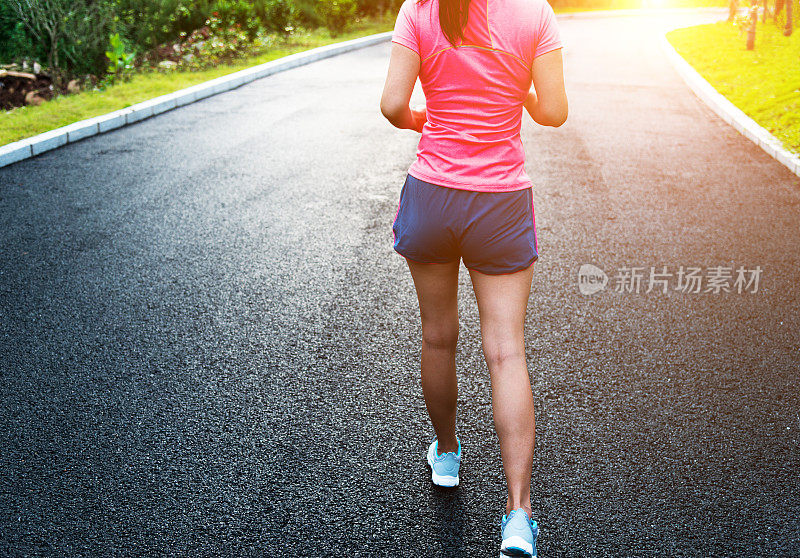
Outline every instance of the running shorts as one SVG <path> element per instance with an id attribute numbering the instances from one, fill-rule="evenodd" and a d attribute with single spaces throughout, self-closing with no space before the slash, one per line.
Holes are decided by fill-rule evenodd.
<path id="1" fill-rule="evenodd" d="M 467 268 L 494 275 L 513 273 L 527 268 L 538 259 L 538 242 L 536 232 L 532 188 L 508 192 L 481 192 L 434 185 L 408 174 L 402 189 L 393 227 L 395 251 L 410 260 L 422 263 L 444 263 L 462 259 Z"/>

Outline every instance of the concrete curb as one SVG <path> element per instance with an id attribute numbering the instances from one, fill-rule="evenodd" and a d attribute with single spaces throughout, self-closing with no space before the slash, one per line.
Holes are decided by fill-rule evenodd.
<path id="1" fill-rule="evenodd" d="M 785 166 L 795 175 L 800 176 L 800 158 L 786 149 L 781 142 L 718 92 L 681 56 L 677 52 L 664 35 L 661 39 L 661 47 L 676 70 L 692 91 L 713 111 L 725 121 L 746 137 L 756 144 L 772 157 Z"/>
<path id="2" fill-rule="evenodd" d="M 16 162 L 82 139 L 131 124 L 161 113 L 235 88 L 260 78 L 326 58 L 386 41 L 391 39 L 392 31 L 389 31 L 338 43 L 328 45 L 297 53 L 213 79 L 184 89 L 148 100 L 96 117 L 84 120 L 6 145 L 0 146 L 0 168 Z"/>

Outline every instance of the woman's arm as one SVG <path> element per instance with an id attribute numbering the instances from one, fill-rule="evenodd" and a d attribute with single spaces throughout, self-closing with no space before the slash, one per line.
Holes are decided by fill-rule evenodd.
<path id="1" fill-rule="evenodd" d="M 565 90 L 561 49 L 559 48 L 548 52 L 535 58 L 532 67 L 532 78 L 535 91 L 531 91 L 524 102 L 524 106 L 534 121 L 541 125 L 557 127 L 562 125 L 566 121 L 568 113 L 568 103 Z"/>
<path id="2" fill-rule="evenodd" d="M 410 109 L 409 103 L 420 69 L 420 57 L 414 50 L 393 42 L 391 52 L 388 72 L 380 104 L 381 113 L 396 127 L 403 129 L 410 129 L 420 132 L 426 120 L 426 113 L 425 109 L 415 110 Z"/>

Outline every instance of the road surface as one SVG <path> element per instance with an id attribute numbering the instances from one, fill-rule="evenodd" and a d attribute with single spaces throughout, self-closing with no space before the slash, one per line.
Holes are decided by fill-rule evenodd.
<path id="1" fill-rule="evenodd" d="M 497 557 L 505 487 L 491 415 L 489 377 L 480 351 L 477 313 L 467 274 L 462 268 L 458 430 L 463 441 L 462 486 L 450 492 L 432 487 L 423 457 L 431 436 L 418 375 L 419 328 L 415 294 L 404 261 L 392 251 L 391 226 L 405 172 L 414 156 L 418 135 L 390 127 L 377 110 L 390 48 L 388 42 L 276 75 L 136 124 L 0 169 L 0 554 L 15 556 L 122 556 L 137 555 Z M 561 23 L 571 116 L 561 129 L 540 129 L 526 116 L 522 135 L 533 180 L 540 249 L 527 321 L 528 359 L 536 403 L 537 435 L 533 493 L 542 556 L 787 556 L 800 554 L 800 435 L 800 238 L 800 180 L 714 115 L 686 87 L 657 46 L 660 29 L 706 21 L 708 15 L 569 19 Z M 582 295 L 577 275 L 584 264 L 594 265 L 609 277 L 605 290 Z M 680 269 L 699 268 L 702 292 L 680 289 Z M 730 269 L 729 292 L 712 288 L 717 268 Z M 625 280 L 626 267 L 644 270 L 639 292 Z M 670 274 L 648 292 L 650 268 Z M 743 285 L 734 283 L 739 267 L 751 283 Z"/>

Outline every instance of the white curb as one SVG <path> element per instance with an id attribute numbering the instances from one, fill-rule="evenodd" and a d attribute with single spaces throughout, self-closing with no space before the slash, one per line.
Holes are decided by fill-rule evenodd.
<path id="1" fill-rule="evenodd" d="M 752 141 L 772 157 L 788 168 L 795 175 L 800 176 L 800 157 L 784 148 L 781 142 L 718 92 L 679 54 L 664 36 L 661 36 L 661 47 L 676 70 L 693 92 L 714 112 L 743 135 Z"/>
<path id="2" fill-rule="evenodd" d="M 78 140 L 134 123 L 169 110 L 233 89 L 260 78 L 326 58 L 386 41 L 391 39 L 392 31 L 388 31 L 338 43 L 328 45 L 297 53 L 235 72 L 171 93 L 138 103 L 107 114 L 73 123 L 26 139 L 0 146 L 0 168 L 13 163 Z"/>

